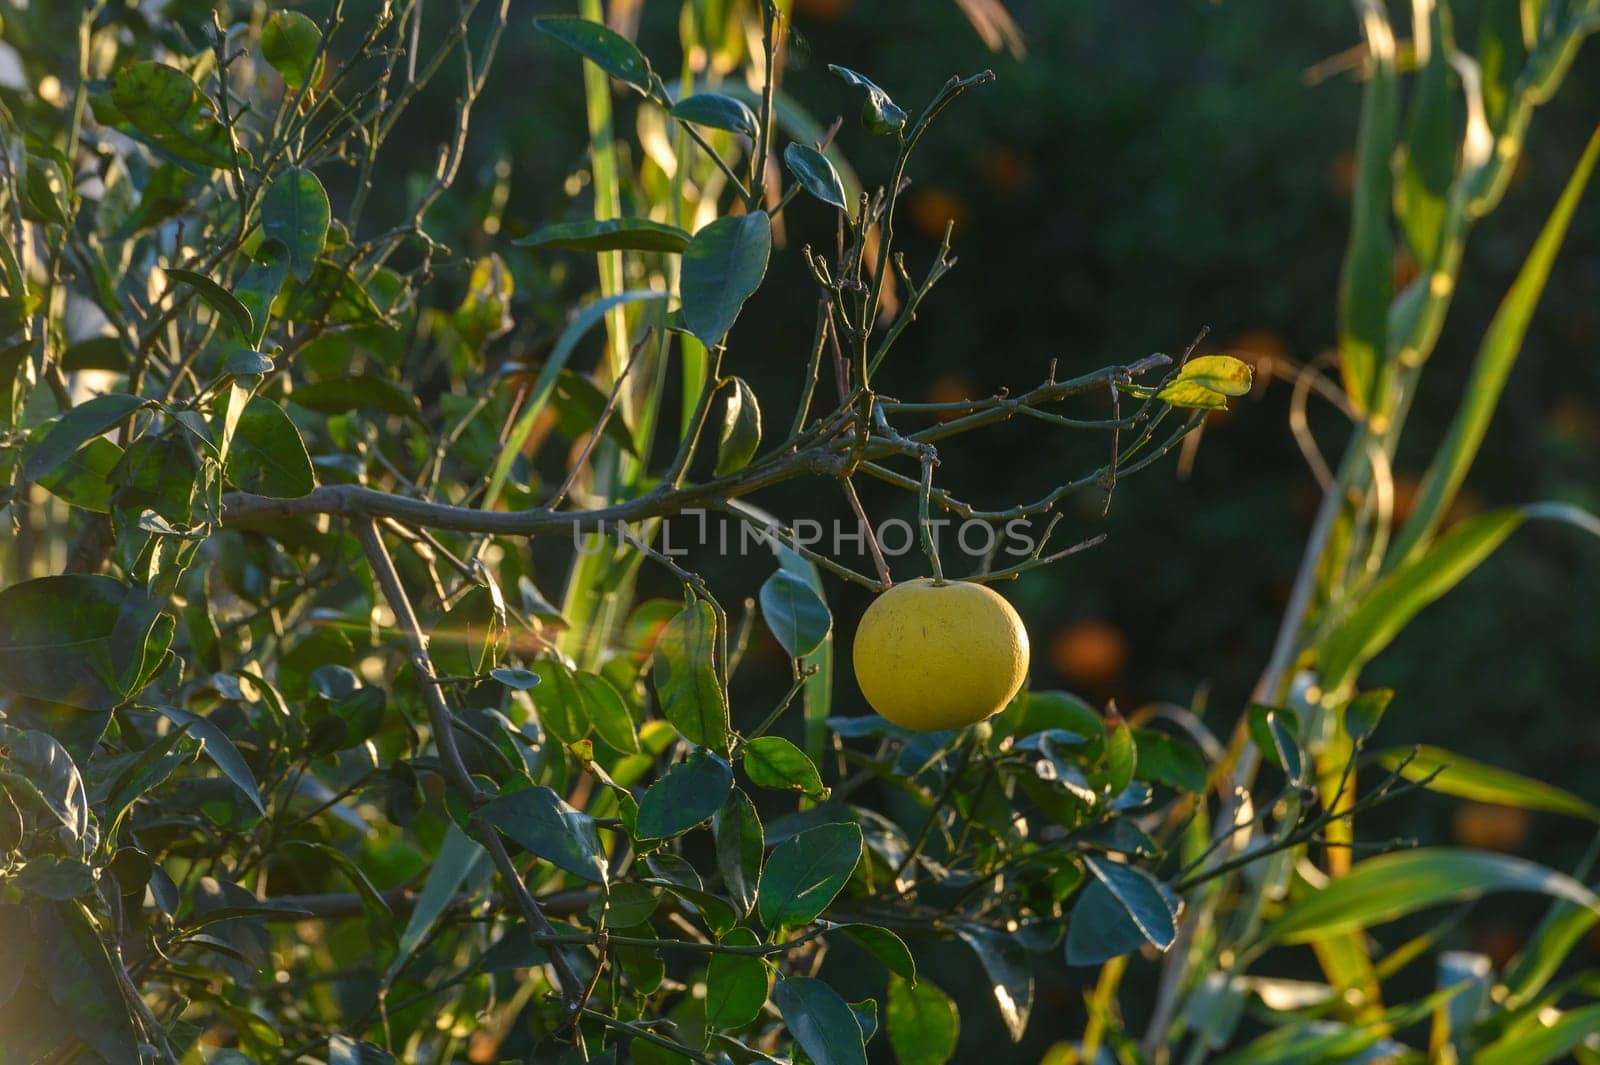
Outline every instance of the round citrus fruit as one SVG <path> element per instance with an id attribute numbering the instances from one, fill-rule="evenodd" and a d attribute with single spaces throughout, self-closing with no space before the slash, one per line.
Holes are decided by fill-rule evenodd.
<path id="1" fill-rule="evenodd" d="M 1028 636 L 1017 613 L 1003 597 L 984 585 L 955 581 L 938 583 L 924 578 L 898 584 L 881 594 L 864 614 L 854 640 L 853 655 L 857 681 L 866 699 L 877 712 L 896 725 L 920 731 L 936 731 L 964 727 L 992 716 L 1007 704 L 1025 681 L 1029 660 Z"/>

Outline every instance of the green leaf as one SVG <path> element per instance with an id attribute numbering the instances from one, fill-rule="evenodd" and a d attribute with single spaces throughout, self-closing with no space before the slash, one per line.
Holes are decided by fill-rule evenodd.
<path id="1" fill-rule="evenodd" d="M 771 249 L 771 224 L 766 212 L 757 211 L 746 214 L 719 218 L 697 232 L 683 253 L 680 287 L 684 318 L 689 331 L 709 347 L 721 346 L 747 300 L 763 281 Z"/>
<path id="2" fill-rule="evenodd" d="M 1335 1062 L 1351 1065 L 1372 1065 L 1407 1060 L 1406 1048 L 1388 1038 L 1394 1033 L 1414 1026 L 1447 1005 L 1460 990 L 1458 985 L 1384 1011 L 1358 1023 L 1317 1020 L 1292 1022 L 1278 1026 L 1239 1050 L 1216 1059 L 1216 1065 L 1328 1065 Z"/>
<path id="3" fill-rule="evenodd" d="M 176 724 L 187 728 L 189 735 L 201 741 L 202 749 L 222 773 L 226 776 L 263 816 L 267 814 L 254 774 L 224 730 L 209 719 L 185 710 L 157 705 L 156 710 Z"/>
<path id="4" fill-rule="evenodd" d="M 750 107 L 738 99 L 718 93 L 696 93 L 680 101 L 668 111 L 676 119 L 696 125 L 723 130 L 755 138 L 759 130 L 757 117 Z"/>
<path id="5" fill-rule="evenodd" d="M 221 367 L 221 373 L 233 376 L 261 376 L 273 371 L 276 364 L 271 357 L 259 352 L 245 348 L 241 348 L 230 353 L 224 360 Z"/>
<path id="6" fill-rule="evenodd" d="M 717 865 L 726 891 L 744 913 L 751 911 L 756 904 L 764 846 L 763 827 L 753 803 L 743 791 L 735 787 L 713 820 Z"/>
<path id="7" fill-rule="evenodd" d="M 1212 355 L 1193 358 L 1183 365 L 1175 377 L 1159 390 L 1157 398 L 1175 407 L 1199 409 L 1226 409 L 1226 397 L 1247 395 L 1253 383 L 1253 371 L 1247 363 L 1228 355 Z"/>
<path id="8" fill-rule="evenodd" d="M 11 782 L 25 785 L 18 795 L 25 793 L 36 798 L 42 806 L 56 818 L 74 841 L 82 841 L 89 827 L 89 803 L 80 773 L 70 754 L 57 740 L 42 731 L 19 730 L 0 725 L 0 742 L 6 749 L 5 759 L 23 775 L 11 778 Z"/>
<path id="9" fill-rule="evenodd" d="M 607 879 L 607 863 L 591 818 L 569 805 L 553 790 L 544 786 L 535 786 L 502 794 L 479 809 L 478 816 L 498 829 L 524 849 L 583 879 L 604 884 Z"/>
<path id="10" fill-rule="evenodd" d="M 644 925 L 660 904 L 660 890 L 654 886 L 630 881 L 618 881 L 609 886 L 604 897 L 605 916 L 608 924 L 614 927 L 634 927 Z"/>
<path id="11" fill-rule="evenodd" d="M 1170 947 L 1176 936 L 1176 922 L 1180 905 L 1168 889 L 1143 869 L 1086 853 L 1083 857 L 1086 868 L 1105 886 L 1145 939 L 1163 951 Z"/>
<path id="12" fill-rule="evenodd" d="M 271 309 L 288 275 L 289 250 L 281 241 L 263 239 L 255 254 L 234 284 L 233 295 L 248 310 L 254 324 L 253 329 L 237 338 L 243 347 L 258 348 L 263 341 L 271 315 Z"/>
<path id="13" fill-rule="evenodd" d="M 733 786 L 732 770 L 724 760 L 705 750 L 696 750 L 683 762 L 670 767 L 658 781 L 647 790 L 640 802 L 637 823 L 637 835 L 642 839 L 668 838 L 679 835 L 709 819 L 720 810 L 728 798 Z"/>
<path id="14" fill-rule="evenodd" d="M 145 401 L 136 396 L 120 393 L 109 393 L 78 404 L 61 415 L 28 454 L 22 466 L 22 477 L 28 480 L 37 480 L 55 469 L 87 442 L 121 423 L 143 406 Z"/>
<path id="15" fill-rule="evenodd" d="M 1390 549 L 1390 558 L 1402 564 L 1419 561 L 1456 497 L 1479 450 L 1525 340 L 1528 328 L 1578 205 L 1600 157 L 1600 129 L 1596 129 L 1534 245 L 1484 335 L 1472 370 L 1461 391 L 1462 399 L 1446 435 L 1419 485 L 1411 513 Z"/>
<path id="16" fill-rule="evenodd" d="M 1259 750 L 1265 754 L 1271 763 L 1281 768 L 1289 781 L 1298 783 L 1303 777 L 1305 763 L 1299 743 L 1300 722 L 1292 709 L 1271 707 L 1253 703 L 1248 709 L 1248 727 L 1252 738 Z"/>
<path id="17" fill-rule="evenodd" d="M 326 380 L 298 386 L 288 398 L 302 407 L 325 414 L 337 414 L 356 409 L 372 409 L 419 421 L 421 417 L 418 401 L 414 394 L 375 374 L 359 374 L 353 376 Z"/>
<path id="18" fill-rule="evenodd" d="M 632 42 L 599 23 L 574 16 L 550 16 L 534 19 L 534 27 L 553 37 L 570 49 L 597 65 L 612 77 L 638 90 L 641 94 L 649 95 L 652 79 L 650 64 Z"/>
<path id="19" fill-rule="evenodd" d="M 1327 690 L 1338 690 L 1391 641 L 1419 611 L 1445 594 L 1487 557 L 1525 520 L 1522 511 L 1504 508 L 1463 521 L 1442 538 L 1425 555 L 1400 567 L 1374 585 L 1358 606 L 1327 638 L 1320 653 L 1322 681 Z"/>
<path id="20" fill-rule="evenodd" d="M 248 308 L 228 290 L 206 275 L 188 269 L 173 267 L 167 271 L 170 277 L 189 286 L 214 310 L 225 318 L 241 336 L 254 336 L 254 324 L 252 315 Z"/>
<path id="21" fill-rule="evenodd" d="M 1482 67 L 1482 93 L 1486 120 L 1493 130 L 1501 130 L 1517 92 L 1516 83 L 1526 65 L 1527 56 L 1522 17 L 1523 0 L 1485 0 L 1479 22 L 1479 37 L 1476 55 Z"/>
<path id="22" fill-rule="evenodd" d="M 830 64 L 828 69 L 850 85 L 865 90 L 866 98 L 862 114 L 863 125 L 869 132 L 880 135 L 897 134 L 902 130 L 910 115 L 895 104 L 887 93 L 863 75 L 844 67 Z"/>
<path id="23" fill-rule="evenodd" d="M 225 460 L 227 479 L 242 491 L 272 498 L 293 498 L 306 495 L 316 487 L 315 476 L 304 444 L 294 424 L 278 404 L 262 396 L 252 396 L 240 416 Z"/>
<path id="24" fill-rule="evenodd" d="M 839 927 L 838 931 L 874 956 L 892 975 L 908 981 L 913 985 L 917 983 L 917 972 L 914 959 L 909 949 L 899 935 L 889 929 L 873 925 L 852 924 Z"/>
<path id="25" fill-rule="evenodd" d="M 329 200 L 321 182 L 310 170 L 297 167 L 285 171 L 276 177 L 262 195 L 260 210 L 263 232 L 268 239 L 280 241 L 287 251 L 287 270 L 300 281 L 308 280 L 324 247 L 331 218 Z"/>
<path id="26" fill-rule="evenodd" d="M 122 448 L 102 437 L 96 437 L 62 461 L 54 470 L 38 478 L 39 485 L 71 505 L 99 513 L 109 513 L 113 489 L 109 476 L 123 455 Z"/>
<path id="27" fill-rule="evenodd" d="M 153 666 L 165 649 L 160 643 L 160 602 L 142 590 L 127 588 L 112 578 L 82 573 L 25 580 L 0 591 L 0 685 L 19 695 L 88 710 L 109 710 L 135 695 L 145 674 L 147 656 Z"/>
<path id="28" fill-rule="evenodd" d="M 782 568 L 765 581 L 759 594 L 764 620 L 790 657 L 798 658 L 811 654 L 820 647 L 831 631 L 832 620 L 830 611 L 811 584 L 802 577 Z"/>
<path id="29" fill-rule="evenodd" d="M 534 699 L 542 726 L 564 744 L 573 744 L 583 739 L 590 729 L 582 690 L 578 687 L 576 676 L 564 662 L 554 658 L 546 658 L 534 663 L 534 670 L 540 681 L 540 691 Z"/>
<path id="30" fill-rule="evenodd" d="M 429 865 L 427 878 L 407 925 L 400 938 L 396 955 L 386 971 L 383 984 L 391 984 L 409 958 L 426 938 L 439 918 L 454 902 L 463 884 L 477 884 L 493 871 L 488 853 L 451 822 L 438 852 Z"/>
<path id="31" fill-rule="evenodd" d="M 1164 784 L 1184 792 L 1196 793 L 1204 791 L 1207 778 L 1207 768 L 1204 756 L 1194 745 L 1159 731 L 1147 729 L 1137 729 L 1132 732 L 1137 753 L 1136 775 L 1139 779 Z"/>
<path id="32" fill-rule="evenodd" d="M 806 191 L 815 198 L 850 214 L 842 181 L 832 164 L 822 153 L 811 147 L 798 143 L 791 143 L 784 151 L 785 165 Z"/>
<path id="33" fill-rule="evenodd" d="M 1562 814 L 1590 821 L 1600 821 L 1600 809 L 1564 790 L 1538 780 L 1469 759 L 1439 747 L 1422 746 L 1414 748 L 1395 748 L 1379 753 L 1378 759 L 1387 769 L 1396 770 L 1407 780 L 1418 781 L 1432 777 L 1425 786 L 1430 790 L 1470 800 Z"/>
<path id="34" fill-rule="evenodd" d="M 289 321 L 307 324 L 331 323 L 354 326 L 376 325 L 385 322 L 384 313 L 349 267 L 322 259 L 314 264 L 310 278 L 290 286 L 279 305 L 283 317 Z"/>
<path id="35" fill-rule="evenodd" d="M 1065 959 L 1069 966 L 1095 966 L 1140 949 L 1149 941 L 1130 914 L 1105 883 L 1092 877 L 1076 898 L 1069 920 L 1065 945 Z"/>
<path id="36" fill-rule="evenodd" d="M 1137 751 L 1131 731 L 1125 722 L 1119 720 L 1105 735 L 1105 778 L 1113 796 L 1121 794 L 1133 780 L 1137 765 Z"/>
<path id="37" fill-rule="evenodd" d="M 7 945 L 7 969 L 20 973 L 12 991 L 0 1004 L 0 1032 L 4 1032 L 6 1060 L 24 1062 L 91 1060 L 109 1065 L 140 1065 L 140 1038 L 135 1034 L 121 987 L 101 939 L 79 906 L 61 903 L 41 903 L 32 906 L 0 905 L 0 941 Z"/>
<path id="38" fill-rule="evenodd" d="M 617 218 L 597 221 L 591 220 L 547 225 L 528 236 L 514 242 L 517 246 L 594 252 L 627 250 L 678 254 L 687 247 L 691 239 L 690 234 L 679 227 L 637 218 Z"/>
<path id="39" fill-rule="evenodd" d="M 1339 292 L 1339 346 L 1341 371 L 1347 395 L 1358 413 L 1366 411 L 1372 403 L 1381 365 L 1386 358 L 1387 318 L 1392 291 L 1393 237 L 1390 221 L 1393 153 L 1397 137 L 1398 113 L 1395 42 L 1392 27 L 1379 0 L 1357 0 L 1367 43 L 1367 79 L 1363 97 L 1350 235 L 1344 259 Z"/>
<path id="40" fill-rule="evenodd" d="M 1394 694 L 1393 689 L 1372 689 L 1363 692 L 1351 699 L 1344 709 L 1343 718 L 1346 730 L 1352 740 L 1358 743 L 1363 741 L 1375 731 Z"/>
<path id="41" fill-rule="evenodd" d="M 705 1004 L 707 1021 L 713 1027 L 726 1029 L 739 1028 L 754 1021 L 760 1014 L 769 994 L 771 978 L 766 964 L 761 957 L 749 954 L 716 953 L 712 955 L 707 967 Z M 757 946 L 761 941 L 749 928 L 733 928 L 720 942 L 727 946 Z"/>
<path id="42" fill-rule="evenodd" d="M 514 667 L 498 667 L 490 671 L 491 678 L 504 685 L 515 690 L 524 691 L 529 690 L 538 685 L 541 679 L 535 672 L 526 669 Z"/>
<path id="43" fill-rule="evenodd" d="M 589 721 L 600 739 L 620 752 L 637 754 L 641 749 L 631 713 L 621 695 L 604 677 L 579 670 L 573 676 Z"/>
<path id="44" fill-rule="evenodd" d="M 395 1057 L 380 1047 L 368 1042 L 356 1040 L 344 1035 L 335 1035 L 329 1038 L 328 1065 L 395 1065 Z"/>
<path id="45" fill-rule="evenodd" d="M 981 926 L 964 926 L 957 929 L 959 936 L 977 955 L 989 979 L 994 999 L 1013 1042 L 1020 1041 L 1028 1023 L 1033 999 L 1034 982 L 1031 958 L 1023 945 L 1016 937 L 1003 934 Z"/>
<path id="46" fill-rule="evenodd" d="M 1416 79 L 1405 123 L 1405 135 L 1400 147 L 1400 178 L 1395 187 L 1395 208 L 1411 249 L 1424 276 L 1431 274 L 1438 257 L 1447 209 L 1447 198 L 1456 166 L 1458 118 L 1449 55 L 1454 48 L 1449 11 L 1443 4 L 1432 7 L 1426 34 L 1417 37 L 1419 52 L 1422 39 L 1430 42 L 1425 64 Z M 1421 35 L 1420 25 L 1413 32 Z"/>
<path id="47" fill-rule="evenodd" d="M 852 822 L 819 825 L 793 836 L 774 849 L 763 870 L 758 899 L 758 908 L 762 921 L 770 928 L 806 925 L 825 910 L 848 880 L 861 856 L 863 841 L 860 827 Z"/>
<path id="48" fill-rule="evenodd" d="M 298 91 L 315 79 L 314 74 L 320 74 L 321 62 L 316 55 L 321 45 L 322 34 L 314 21 L 298 11 L 274 11 L 267 19 L 262 29 L 261 45 L 263 58 L 280 74 L 289 90 Z"/>
<path id="49" fill-rule="evenodd" d="M 514 326 L 510 308 L 515 294 L 515 279 L 509 268 L 497 253 L 476 260 L 469 275 L 464 295 L 453 316 L 453 324 L 463 343 L 470 349 L 480 350 L 491 341 L 508 333 Z"/>
<path id="50" fill-rule="evenodd" d="M 1513 891 L 1539 892 L 1600 912 L 1600 899 L 1572 877 L 1519 858 L 1474 850 L 1438 847 L 1384 854 L 1359 862 L 1349 873 L 1296 901 L 1260 934 L 1265 942 L 1303 943 L 1392 921 L 1433 905 L 1476 898 L 1490 892 Z"/>
<path id="51" fill-rule="evenodd" d="M 53 855 L 41 855 L 29 859 L 14 880 L 15 885 L 29 892 L 52 900 L 65 901 L 89 894 L 94 891 L 96 884 L 94 870 L 80 860 Z"/>
<path id="52" fill-rule="evenodd" d="M 191 761 L 198 744 L 189 737 L 184 725 L 155 740 L 136 753 L 132 753 L 133 762 L 118 774 L 108 790 L 102 785 L 96 790 L 106 790 L 106 797 L 97 807 L 98 820 L 115 832 L 124 813 L 137 801 L 166 781 L 177 768 Z"/>
<path id="53" fill-rule="evenodd" d="M 1476 1051 L 1472 1058 L 1473 1065 L 1542 1065 L 1562 1059 L 1600 1030 L 1600 1004 L 1592 1004 L 1566 1011 L 1549 1024 L 1542 1017 L 1538 1023 L 1519 1027 L 1504 1037 Z"/>
<path id="54" fill-rule="evenodd" d="M 775 736 L 762 736 L 749 741 L 743 752 L 743 767 L 753 783 L 766 788 L 797 791 L 812 798 L 825 799 L 828 793 L 815 766 L 807 756 L 788 740 Z"/>
<path id="55" fill-rule="evenodd" d="M 899 1065 L 944 1065 L 954 1057 L 959 1035 L 959 1013 L 954 1002 L 929 980 L 917 983 L 895 976 L 889 980 L 886 1012 L 888 1036 Z"/>
<path id="56" fill-rule="evenodd" d="M 714 475 L 719 478 L 725 477 L 745 467 L 754 456 L 759 446 L 761 435 L 761 419 L 760 410 L 755 394 L 743 379 L 734 376 L 732 390 L 728 399 L 718 446 Z"/>
<path id="57" fill-rule="evenodd" d="M 728 711 L 726 698 L 715 666 L 716 616 L 712 606 L 702 599 L 688 605 L 667 624 L 655 646 L 654 680 L 664 716 L 691 742 L 725 753 L 727 749 Z"/>
<path id="58" fill-rule="evenodd" d="M 773 992 L 773 998 L 785 1023 L 797 1043 L 815 1065 L 866 1065 L 866 1055 L 860 1027 L 849 1005 L 827 984 L 818 979 L 802 976 L 791 976 L 779 981 Z"/>
<path id="59" fill-rule="evenodd" d="M 235 157 L 235 143 L 218 118 L 216 106 L 185 72 L 157 61 L 138 61 L 115 73 L 110 100 L 123 117 L 147 143 L 179 160 L 216 169 L 232 167 Z M 248 158 L 240 151 L 241 161 Z"/>

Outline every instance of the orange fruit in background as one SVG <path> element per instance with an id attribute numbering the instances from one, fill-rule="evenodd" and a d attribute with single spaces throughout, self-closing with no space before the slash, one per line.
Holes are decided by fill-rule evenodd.
<path id="1" fill-rule="evenodd" d="M 837 20 L 853 7 L 853 0 L 794 0 L 793 11 L 798 14 L 826 21 Z"/>
<path id="2" fill-rule="evenodd" d="M 928 388 L 926 394 L 926 401 L 936 403 L 960 403 L 978 398 L 978 390 L 972 381 L 965 375 L 959 372 L 947 372 L 935 378 Z M 938 413 L 937 418 L 942 421 L 962 416 L 962 411 L 948 411 Z"/>
<path id="3" fill-rule="evenodd" d="M 1530 820 L 1526 811 L 1517 808 L 1485 803 L 1467 802 L 1456 809 L 1452 821 L 1453 835 L 1459 843 L 1474 848 L 1509 852 L 1517 850 L 1525 840 Z"/>
<path id="4" fill-rule="evenodd" d="M 998 191 L 1008 193 L 1020 191 L 1033 183 L 1033 168 L 1031 159 L 1017 152 L 1002 148 L 998 148 L 984 152 L 980 164 L 985 180 Z"/>
<path id="5" fill-rule="evenodd" d="M 1118 628 L 1103 620 L 1094 619 L 1076 623 L 1061 630 L 1051 644 L 1051 661 L 1063 676 L 1091 685 L 1107 683 L 1120 675 L 1129 654 L 1128 642 Z"/>
<path id="6" fill-rule="evenodd" d="M 953 222 L 959 230 L 968 216 L 967 204 L 949 191 L 937 187 L 913 188 L 907 205 L 912 223 L 918 231 L 931 237 L 942 238 L 948 223 Z"/>

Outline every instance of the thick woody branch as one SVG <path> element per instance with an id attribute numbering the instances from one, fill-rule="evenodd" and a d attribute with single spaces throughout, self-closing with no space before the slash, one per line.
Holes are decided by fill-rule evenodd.
<path id="1" fill-rule="evenodd" d="M 358 485 L 326 485 L 298 498 L 278 499 L 234 491 L 224 496 L 224 525 L 233 526 L 294 516 L 327 515 L 374 519 L 394 519 L 416 527 L 492 535 L 525 536 L 564 534 L 670 516 L 699 506 L 716 505 L 804 475 L 845 476 L 851 471 L 849 457 L 838 440 L 826 440 L 797 449 L 777 452 L 729 476 L 699 484 L 676 487 L 669 484 L 631 500 L 589 510 L 561 510 L 546 506 L 512 511 L 488 511 L 400 495 Z M 1049 381 L 1015 397 L 999 396 L 976 402 L 970 413 L 912 434 L 909 440 L 924 444 L 1009 419 L 1031 408 L 1103 387 L 1107 382 L 1125 381 L 1171 363 L 1166 355 L 1153 355 L 1124 366 L 1109 367 L 1066 381 Z M 901 452 L 891 441 L 868 443 L 860 457 L 869 460 Z"/>

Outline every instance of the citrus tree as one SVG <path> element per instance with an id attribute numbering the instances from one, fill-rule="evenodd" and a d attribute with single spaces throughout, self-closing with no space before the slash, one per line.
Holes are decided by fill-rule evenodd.
<path id="1" fill-rule="evenodd" d="M 860 95 L 860 120 L 819 124 L 782 90 L 790 41 L 784 6 L 684 4 L 675 68 L 606 25 L 598 0 L 532 22 L 507 1 L 330 3 L 309 15 L 270 4 L 144 8 L 34 4 L 7 14 L 28 87 L 5 98 L 0 380 L 6 583 L 0 595 L 0 1043 L 6 1061 L 793 1061 L 853 1065 L 881 1052 L 909 1065 L 952 1060 L 961 1017 L 922 959 L 936 940 L 968 950 L 993 992 L 980 1023 L 1020 1040 L 1033 1012 L 1036 965 L 1080 966 L 1095 982 L 1090 1026 L 1060 1050 L 1070 1061 L 1196 1059 L 1244 1040 L 1229 1020 L 1268 985 L 1248 968 L 1275 943 L 1316 942 L 1328 992 L 1240 1056 L 1268 1062 L 1364 1053 L 1405 1024 L 1454 1010 L 1468 984 L 1388 1010 L 1347 972 L 1383 979 L 1358 930 L 1421 906 L 1503 887 L 1560 897 L 1531 993 L 1441 1029 L 1568 1048 L 1592 1004 L 1548 1023 L 1572 987 L 1545 985 L 1598 906 L 1578 881 L 1498 857 L 1427 851 L 1346 864 L 1352 816 L 1409 787 L 1446 785 L 1589 815 L 1562 792 L 1425 753 L 1398 753 L 1364 793 L 1355 770 L 1387 696 L 1358 690 L 1357 672 L 1412 615 L 1505 537 L 1528 510 L 1436 536 L 1594 158 L 1592 146 L 1493 332 L 1420 526 L 1388 536 L 1382 473 L 1447 301 L 1467 224 L 1499 198 L 1528 118 L 1597 21 L 1590 2 L 1489 26 L 1481 84 L 1436 14 L 1405 130 L 1399 216 L 1423 278 L 1387 309 L 1398 48 L 1379 6 L 1364 4 L 1370 60 L 1361 188 L 1344 301 L 1342 367 L 1359 434 L 1315 529 L 1278 652 L 1230 747 L 1189 710 L 1120 713 L 1062 692 L 1026 691 L 1027 635 L 996 587 L 1095 544 L 1057 534 L 1062 499 L 1113 492 L 1252 383 L 1240 360 L 1186 351 L 1061 370 L 973 401 L 901 402 L 881 383 L 914 358 L 917 314 L 954 263 L 951 232 L 928 265 L 897 254 L 895 211 L 940 113 L 991 76 L 954 77 L 914 107 L 853 70 L 791 69 L 787 77 L 840 77 Z M 536 35 L 584 84 L 586 144 L 570 212 L 522 233 L 502 231 L 515 183 L 499 172 L 482 200 L 452 197 L 476 112 L 498 53 L 509 34 Z M 973 505 L 938 484 L 939 451 L 1011 418 L 1050 433 L 1096 434 L 1105 458 L 1032 500 Z M 777 350 L 747 308 L 775 256 L 796 256 L 816 283 L 802 298 L 816 319 L 786 391 L 758 397 L 745 378 Z M 433 165 L 397 195 L 392 135 L 421 98 L 456 106 Z M 1140 952 L 1169 958 L 1143 1044 L 1120 1016 L 1118 985 Z M 791 504 L 801 483 L 842 492 L 856 518 L 853 557 Z M 879 593 L 843 655 L 829 604 L 842 581 Z M 855 486 L 867 479 L 902 493 L 914 521 L 873 523 Z M 760 580 L 742 584 L 709 564 L 746 544 L 764 560 Z M 1452 69 L 1469 89 L 1465 146 L 1455 145 Z M 857 682 L 876 714 L 840 715 L 833 699 Z"/>
<path id="2" fill-rule="evenodd" d="M 894 217 L 916 147 L 945 108 L 991 77 L 953 78 L 914 114 L 860 73 L 835 69 L 862 97 L 861 122 L 820 129 L 779 90 L 786 16 L 774 7 L 712 19 L 685 7 L 682 75 L 670 83 L 630 41 L 589 16 L 541 18 L 534 28 L 587 62 L 587 211 L 502 240 L 490 206 L 477 255 L 444 246 L 428 225 L 455 173 L 510 7 L 472 2 L 436 36 L 420 2 L 355 13 L 335 2 L 322 24 L 288 9 L 151 24 L 129 9 L 29 9 L 7 24 L 38 68 L 7 123 L 5 391 L 9 585 L 0 594 L 5 936 L 11 950 L 0 1021 L 15 1060 L 635 1060 L 860 1062 L 881 1025 L 902 1061 L 948 1060 L 958 1016 L 907 945 L 921 936 L 961 939 L 993 979 L 997 1018 L 1019 1037 L 1032 1009 L 1032 951 L 1060 950 L 1069 909 L 1095 910 L 1067 936 L 1069 956 L 1086 965 L 1174 935 L 1178 899 L 1145 862 L 1160 851 L 1134 818 L 1204 785 L 1204 759 L 1188 742 L 1131 728 L 1060 692 L 1022 695 L 1027 640 L 1014 611 L 989 587 L 1090 545 L 1052 546 L 1057 501 L 1147 468 L 1250 377 L 1237 359 L 1153 356 L 966 403 L 900 403 L 873 384 L 953 258 L 947 243 L 918 275 L 894 252 Z M 1106 437 L 1106 462 L 1029 503 L 979 510 L 937 486 L 938 449 L 957 437 L 1017 416 Z M 885 717 L 833 717 L 832 690 L 848 682 L 832 641 L 827 585 L 837 579 L 889 590 L 894 544 L 881 544 L 852 485 L 870 476 L 915 500 L 921 580 L 892 586 L 856 667 Z M 758 398 L 737 369 L 767 352 L 742 312 L 774 254 L 800 255 L 815 278 L 816 332 L 788 395 Z M 668 517 L 721 515 L 772 560 L 755 604 L 734 613 L 666 539 Z M 400 211 L 380 211 L 386 139 L 431 79 L 456 77 L 456 133 Z M 801 477 L 834 482 L 859 513 L 873 572 L 859 572 L 798 532 L 771 490 Z M 592 298 L 572 312 L 519 330 L 514 279 L 554 262 L 589 275 Z M 828 950 L 854 951 L 879 972 L 858 1002 L 816 974 Z M 983 552 L 946 576 L 938 546 L 946 512 L 989 533 Z M 863 186 L 834 141 L 882 138 L 893 158 L 880 186 Z M 746 651 L 770 639 L 791 665 L 780 673 L 738 691 Z M 639 156 L 622 149 L 613 89 L 638 98 Z M 1038 522 L 1020 554 L 1001 555 L 994 530 Z M 646 566 L 679 586 L 671 600 L 637 594 Z M 820 254 L 799 231 L 831 208 Z M 890 788 L 911 804 L 898 820 L 875 808 Z M 939 647 L 917 643 L 928 624 L 946 625 Z M 800 196 L 823 209 L 790 218 Z"/>

